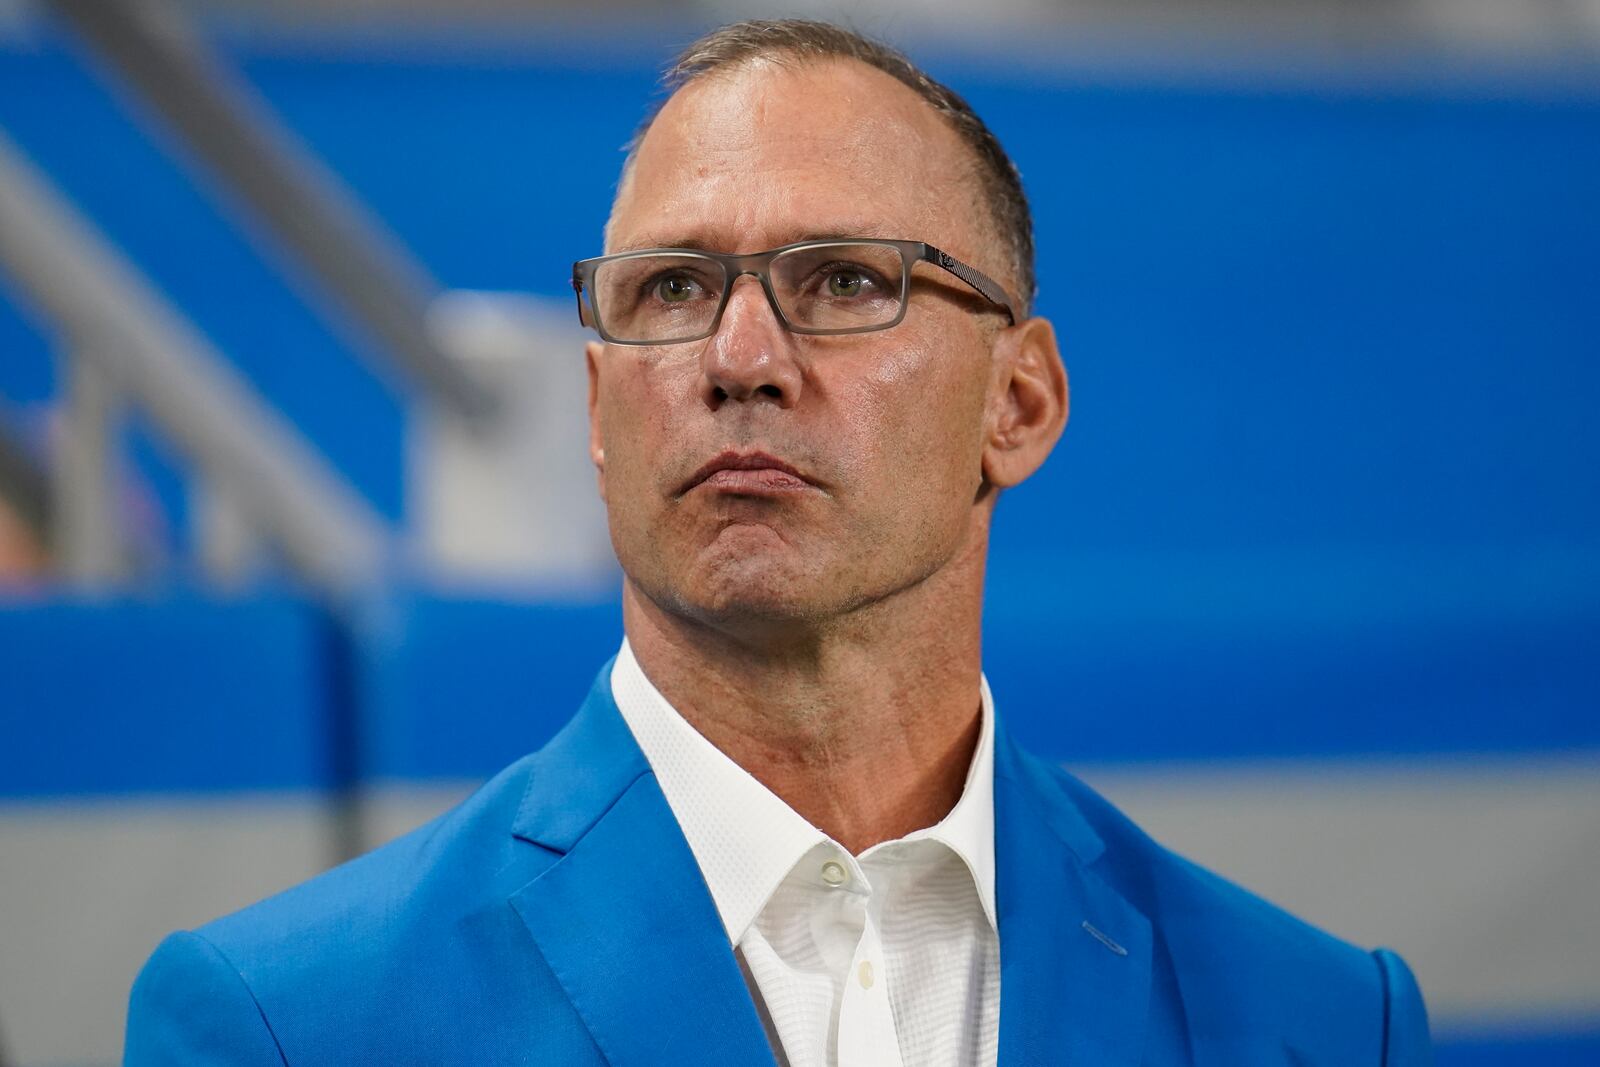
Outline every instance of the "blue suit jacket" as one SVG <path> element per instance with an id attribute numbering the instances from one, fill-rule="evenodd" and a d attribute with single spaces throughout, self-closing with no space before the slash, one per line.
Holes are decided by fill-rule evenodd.
<path id="1" fill-rule="evenodd" d="M 237 914 L 166 939 L 147 963 L 132 992 L 125 1056 L 128 1065 L 501 1064 L 772 1065 L 764 1031 L 701 874 L 651 771 L 610 697 L 607 668 L 576 716 L 545 748 L 509 767 L 456 809 L 389 845 Z M 995 756 L 996 878 L 1001 966 L 1000 1065 L 1413 1066 L 1431 1062 L 1423 1003 L 1407 966 L 1385 949 L 1369 953 L 1326 935 L 1161 848 L 1077 779 L 1017 748 L 997 722 Z"/>

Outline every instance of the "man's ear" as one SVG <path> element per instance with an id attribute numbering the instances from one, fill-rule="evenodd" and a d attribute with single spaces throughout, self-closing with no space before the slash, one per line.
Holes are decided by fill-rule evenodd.
<path id="1" fill-rule="evenodd" d="M 599 411 L 599 361 L 603 354 L 603 345 L 596 341 L 588 341 L 585 346 L 585 358 L 588 382 L 589 453 L 596 469 L 598 487 L 601 499 L 605 500 L 604 454 L 602 426 Z"/>
<path id="2" fill-rule="evenodd" d="M 1052 324 L 1045 318 L 1035 316 L 1002 331 L 995 338 L 996 389 L 992 424 L 984 448 L 982 466 L 986 481 L 1001 489 L 1020 484 L 1041 466 L 1063 432 L 1069 413 L 1069 392 L 1067 374 L 1061 358 Z"/>

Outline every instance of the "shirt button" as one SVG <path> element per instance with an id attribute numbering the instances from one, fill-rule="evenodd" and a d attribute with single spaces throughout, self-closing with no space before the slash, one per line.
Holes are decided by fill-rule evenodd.
<path id="1" fill-rule="evenodd" d="M 864 960 L 859 964 L 858 971 L 858 979 L 862 988 L 869 989 L 872 987 L 874 980 L 872 962 Z"/>
<path id="2" fill-rule="evenodd" d="M 821 878 L 828 886 L 836 888 L 844 884 L 848 877 L 846 870 L 841 864 L 830 859 L 821 866 Z"/>

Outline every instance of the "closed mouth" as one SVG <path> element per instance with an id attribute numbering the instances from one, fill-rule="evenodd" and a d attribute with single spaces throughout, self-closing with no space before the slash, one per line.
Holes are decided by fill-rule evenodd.
<path id="1" fill-rule="evenodd" d="M 778 458 L 762 452 L 743 453 L 727 450 L 714 457 L 700 468 L 678 491 L 680 496 L 706 483 L 728 491 L 758 494 L 789 491 L 806 488 L 817 488 L 816 483 L 794 467 Z"/>

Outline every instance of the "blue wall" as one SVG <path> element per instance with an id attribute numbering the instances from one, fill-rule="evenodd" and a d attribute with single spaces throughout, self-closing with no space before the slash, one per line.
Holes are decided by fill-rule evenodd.
<path id="1" fill-rule="evenodd" d="M 148 600 L 55 597 L 0 606 L 0 797 L 286 789 L 332 789 L 348 777 L 347 703 L 340 684 L 343 641 L 327 619 L 306 605 L 277 596 L 230 603 L 182 596 Z"/>

